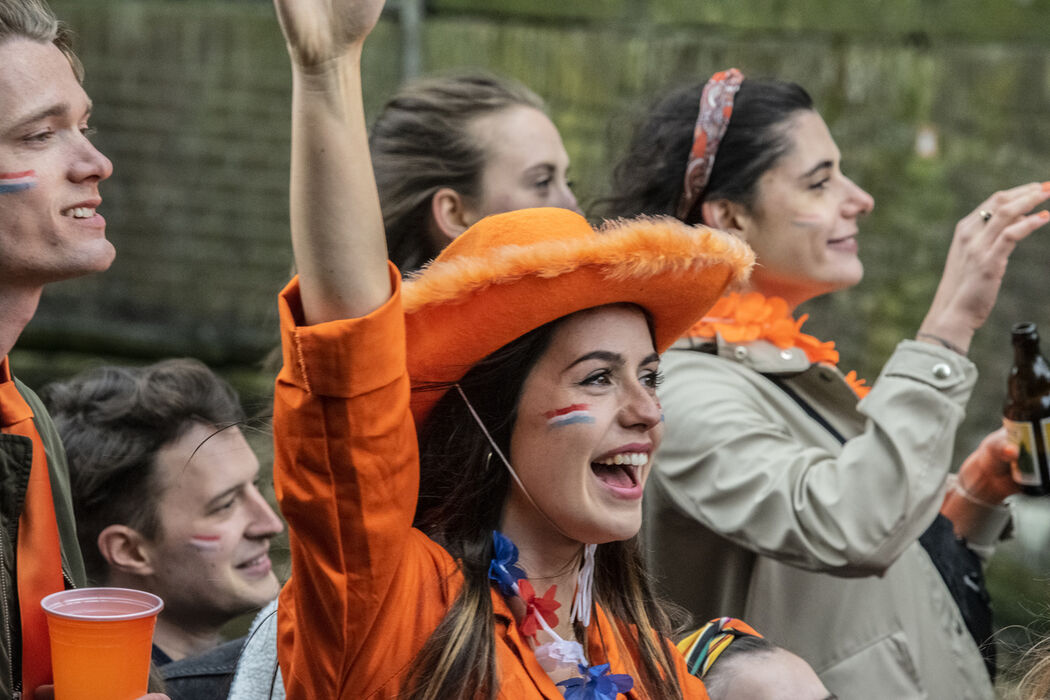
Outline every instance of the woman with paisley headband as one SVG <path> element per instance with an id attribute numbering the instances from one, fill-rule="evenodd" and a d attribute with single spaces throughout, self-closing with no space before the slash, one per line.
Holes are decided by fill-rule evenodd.
<path id="1" fill-rule="evenodd" d="M 746 241 L 756 251 L 757 265 L 748 285 L 725 297 L 663 357 L 667 380 L 661 393 L 668 428 L 647 497 L 645 540 L 666 593 L 702 620 L 719 614 L 742 617 L 811 663 L 831 692 L 847 698 L 991 698 L 994 651 L 981 563 L 1007 527 L 1010 511 L 1001 502 L 1015 490 L 1007 468 L 1014 453 L 1000 430 L 987 437 L 953 477 L 949 475 L 953 442 L 977 373 L 965 356 L 973 334 L 987 320 L 1011 253 L 1020 241 L 1048 220 L 1048 212 L 1027 213 L 1050 198 L 1050 183 L 1032 183 L 994 194 L 958 223 L 935 298 L 914 340 L 903 340 L 872 385 L 839 369 L 835 347 L 804 332 L 797 305 L 815 297 L 854 286 L 864 274 L 858 255 L 858 225 L 875 201 L 841 171 L 839 150 L 807 93 L 795 83 L 749 79 L 732 69 L 664 97 L 645 119 L 617 170 L 607 215 L 664 214 L 726 230 Z"/>
<path id="2" fill-rule="evenodd" d="M 292 63 L 291 235 L 299 274 L 279 296 L 283 360 L 274 402 L 274 472 L 278 501 L 288 523 L 292 573 L 279 598 L 277 646 L 288 699 L 359 698 L 642 700 L 706 699 L 706 691 L 668 640 L 668 619 L 652 596 L 634 537 L 641 525 L 641 496 L 664 425 L 655 390 L 660 379 L 658 355 L 751 268 L 752 252 L 733 236 L 667 218 L 626 221 L 595 231 L 578 213 L 558 208 L 527 209 L 484 218 L 457 237 L 424 269 L 407 281 L 387 261 L 383 222 L 365 134 L 360 65 L 364 42 L 380 16 L 382 0 L 275 0 Z"/>

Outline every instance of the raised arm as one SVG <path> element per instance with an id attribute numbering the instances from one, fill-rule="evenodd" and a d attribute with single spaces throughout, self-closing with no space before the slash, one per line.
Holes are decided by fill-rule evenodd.
<path id="1" fill-rule="evenodd" d="M 290 204 L 292 244 L 299 276 L 303 309 L 307 324 L 362 316 L 379 307 L 391 294 L 382 217 L 370 159 L 361 93 L 360 62 L 364 40 L 377 23 L 384 0 L 274 0 L 291 59 L 293 75 L 292 136 Z"/>
<path id="2" fill-rule="evenodd" d="M 965 354 L 968 350 L 973 334 L 987 319 L 996 300 L 1010 255 L 1018 243 L 1050 219 L 1046 211 L 1028 214 L 1034 207 L 1050 199 L 1050 183 L 1031 183 L 996 193 L 958 222 L 948 254 L 944 271 L 932 304 L 917 334 L 917 340 L 943 345 Z"/>

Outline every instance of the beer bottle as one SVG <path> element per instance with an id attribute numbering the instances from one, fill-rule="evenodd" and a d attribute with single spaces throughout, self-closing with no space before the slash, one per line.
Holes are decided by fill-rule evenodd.
<path id="1" fill-rule="evenodd" d="M 1003 422 L 1011 442 L 1018 447 L 1019 455 L 1012 467 L 1013 478 L 1025 494 L 1040 495 L 1050 493 L 1050 467 L 1047 456 L 1050 445 L 1050 366 L 1040 352 L 1038 334 L 1034 323 L 1024 322 L 1015 325 L 1012 330 L 1012 340 L 1014 351 L 1014 363 L 1009 374 Z"/>

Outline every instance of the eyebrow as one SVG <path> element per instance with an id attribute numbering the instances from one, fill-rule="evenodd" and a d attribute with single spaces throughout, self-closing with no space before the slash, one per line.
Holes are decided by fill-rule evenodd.
<path id="1" fill-rule="evenodd" d="M 240 483 L 216 495 L 208 501 L 206 507 L 211 508 L 219 502 L 239 492 L 243 491 L 245 487 L 245 483 Z"/>
<path id="2" fill-rule="evenodd" d="M 525 177 L 530 177 L 536 174 L 540 174 L 551 175 L 557 172 L 557 167 L 553 163 L 547 162 L 540 162 L 542 163 L 537 163 L 525 169 L 523 173 Z"/>
<path id="3" fill-rule="evenodd" d="M 626 364 L 624 357 L 618 353 L 598 350 L 586 354 L 578 358 L 567 366 L 566 370 L 585 361 L 594 360 L 601 360 L 620 366 Z M 649 355 L 642 361 L 641 365 L 646 365 L 659 360 L 659 354 L 654 352 Z"/>
<path id="4" fill-rule="evenodd" d="M 54 117 L 62 117 L 66 116 L 72 112 L 72 106 L 68 103 L 59 103 L 43 109 L 19 120 L 10 127 L 9 131 L 17 130 L 35 122 Z M 90 117 L 93 110 L 93 104 L 89 99 L 84 114 L 84 118 Z"/>
<path id="5" fill-rule="evenodd" d="M 802 174 L 801 179 L 805 179 L 814 175 L 818 172 L 824 169 L 831 169 L 834 165 L 833 161 L 829 160 L 826 160 L 819 163 L 808 171 Z"/>
<path id="6" fill-rule="evenodd" d="M 567 369 L 575 366 L 581 363 L 591 360 L 600 360 L 619 365 L 625 364 L 624 358 L 621 354 L 608 351 L 597 350 L 583 355 L 568 365 Z"/>

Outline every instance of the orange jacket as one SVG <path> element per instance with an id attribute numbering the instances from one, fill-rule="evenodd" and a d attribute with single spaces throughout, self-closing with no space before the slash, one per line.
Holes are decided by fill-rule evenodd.
<path id="1" fill-rule="evenodd" d="M 278 500 L 289 527 L 292 576 L 281 592 L 278 616 L 278 653 L 288 698 L 316 700 L 334 698 L 394 698 L 404 691 L 415 656 L 452 604 L 463 580 L 448 552 L 411 526 L 418 492 L 418 458 L 416 434 L 409 406 L 409 382 L 405 367 L 405 335 L 400 300 L 400 277 L 391 265 L 393 297 L 376 311 L 362 318 L 304 326 L 296 279 L 281 293 L 280 306 L 284 366 L 277 380 L 274 411 L 275 477 Z M 493 590 L 494 628 L 501 699 L 562 698 L 561 692 L 541 668 L 528 642 L 519 635 L 513 615 L 498 592 Z M 622 638 L 600 608 L 588 638 L 595 641 L 587 651 L 591 663 L 611 662 L 611 673 L 634 673 L 634 645 L 608 641 Z M 708 698 L 700 681 L 684 672 L 684 664 L 678 669 L 687 698 Z M 640 700 L 645 696 L 633 691 L 627 697 Z"/>

